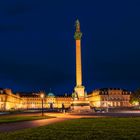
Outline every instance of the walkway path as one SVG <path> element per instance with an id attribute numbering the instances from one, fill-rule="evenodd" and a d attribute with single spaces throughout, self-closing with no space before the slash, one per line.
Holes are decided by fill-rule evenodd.
<path id="1" fill-rule="evenodd" d="M 22 129 L 29 128 L 37 127 L 47 125 L 58 122 L 62 122 L 63 121 L 71 119 L 69 118 L 51 118 L 49 119 L 36 120 L 30 121 L 18 122 L 5 124 L 1 124 L 0 127 L 0 132 L 5 132 L 14 131 Z"/>
<path id="2" fill-rule="evenodd" d="M 127 113 L 129 112 L 125 113 L 99 113 L 83 114 L 62 114 L 62 113 L 60 114 L 56 113 L 58 114 L 52 113 L 47 113 L 47 115 L 52 116 L 57 116 L 57 118 L 44 119 L 40 120 L 27 121 L 21 122 L 8 123 L 2 124 L 0 126 L 0 132 L 5 132 L 14 131 L 27 128 L 32 128 L 36 127 L 43 126 L 59 122 L 62 122 L 68 120 L 82 118 L 91 118 L 108 117 L 140 117 L 140 112 L 138 111 L 139 112 L 131 113 L 133 112 Z"/>
<path id="3" fill-rule="evenodd" d="M 73 116 L 64 114 L 50 114 L 50 116 L 55 116 L 57 115 L 57 118 L 42 119 L 40 120 L 26 121 L 20 122 L 8 123 L 0 124 L 0 132 L 5 132 L 14 131 L 27 128 L 31 128 L 36 127 L 43 126 L 55 123 L 64 121 L 72 119 L 81 118 L 80 116 Z"/>

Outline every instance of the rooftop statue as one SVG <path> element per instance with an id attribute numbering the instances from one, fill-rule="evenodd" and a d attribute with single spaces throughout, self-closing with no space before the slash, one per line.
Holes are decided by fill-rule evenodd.
<path id="1" fill-rule="evenodd" d="M 80 23 L 78 19 L 77 19 L 75 23 L 76 31 L 74 35 L 75 40 L 80 40 L 82 36 L 82 34 L 80 30 Z"/>

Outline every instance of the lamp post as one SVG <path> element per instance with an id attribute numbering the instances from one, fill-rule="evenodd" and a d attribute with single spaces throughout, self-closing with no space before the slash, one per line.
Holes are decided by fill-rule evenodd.
<path id="1" fill-rule="evenodd" d="M 40 95 L 42 103 L 42 111 L 41 112 L 42 116 L 44 116 L 43 105 L 44 95 L 45 97 L 44 93 L 40 93 Z"/>

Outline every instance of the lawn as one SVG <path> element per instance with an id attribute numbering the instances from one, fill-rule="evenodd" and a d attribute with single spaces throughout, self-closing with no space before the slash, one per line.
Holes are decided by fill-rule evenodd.
<path id="1" fill-rule="evenodd" d="M 44 119 L 51 118 L 53 117 L 45 116 L 1 116 L 0 119 L 0 124 L 5 123 L 17 122 L 24 121 L 28 121 L 33 120 Z"/>
<path id="2" fill-rule="evenodd" d="M 134 139 L 136 140 L 140 140 L 140 118 L 95 118 L 91 119 L 83 119 L 71 120 L 46 126 L 35 128 L 28 129 L 7 133 L 1 133 L 0 136 L 0 140 L 49 140 L 119 140 L 123 139 L 130 140 Z"/>

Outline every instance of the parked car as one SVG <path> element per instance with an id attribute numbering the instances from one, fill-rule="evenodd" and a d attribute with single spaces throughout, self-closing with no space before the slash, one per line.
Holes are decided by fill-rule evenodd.
<path id="1" fill-rule="evenodd" d="M 100 113 L 104 113 L 105 111 L 105 109 L 101 108 L 95 108 L 94 106 L 93 110 L 96 112 Z"/>

